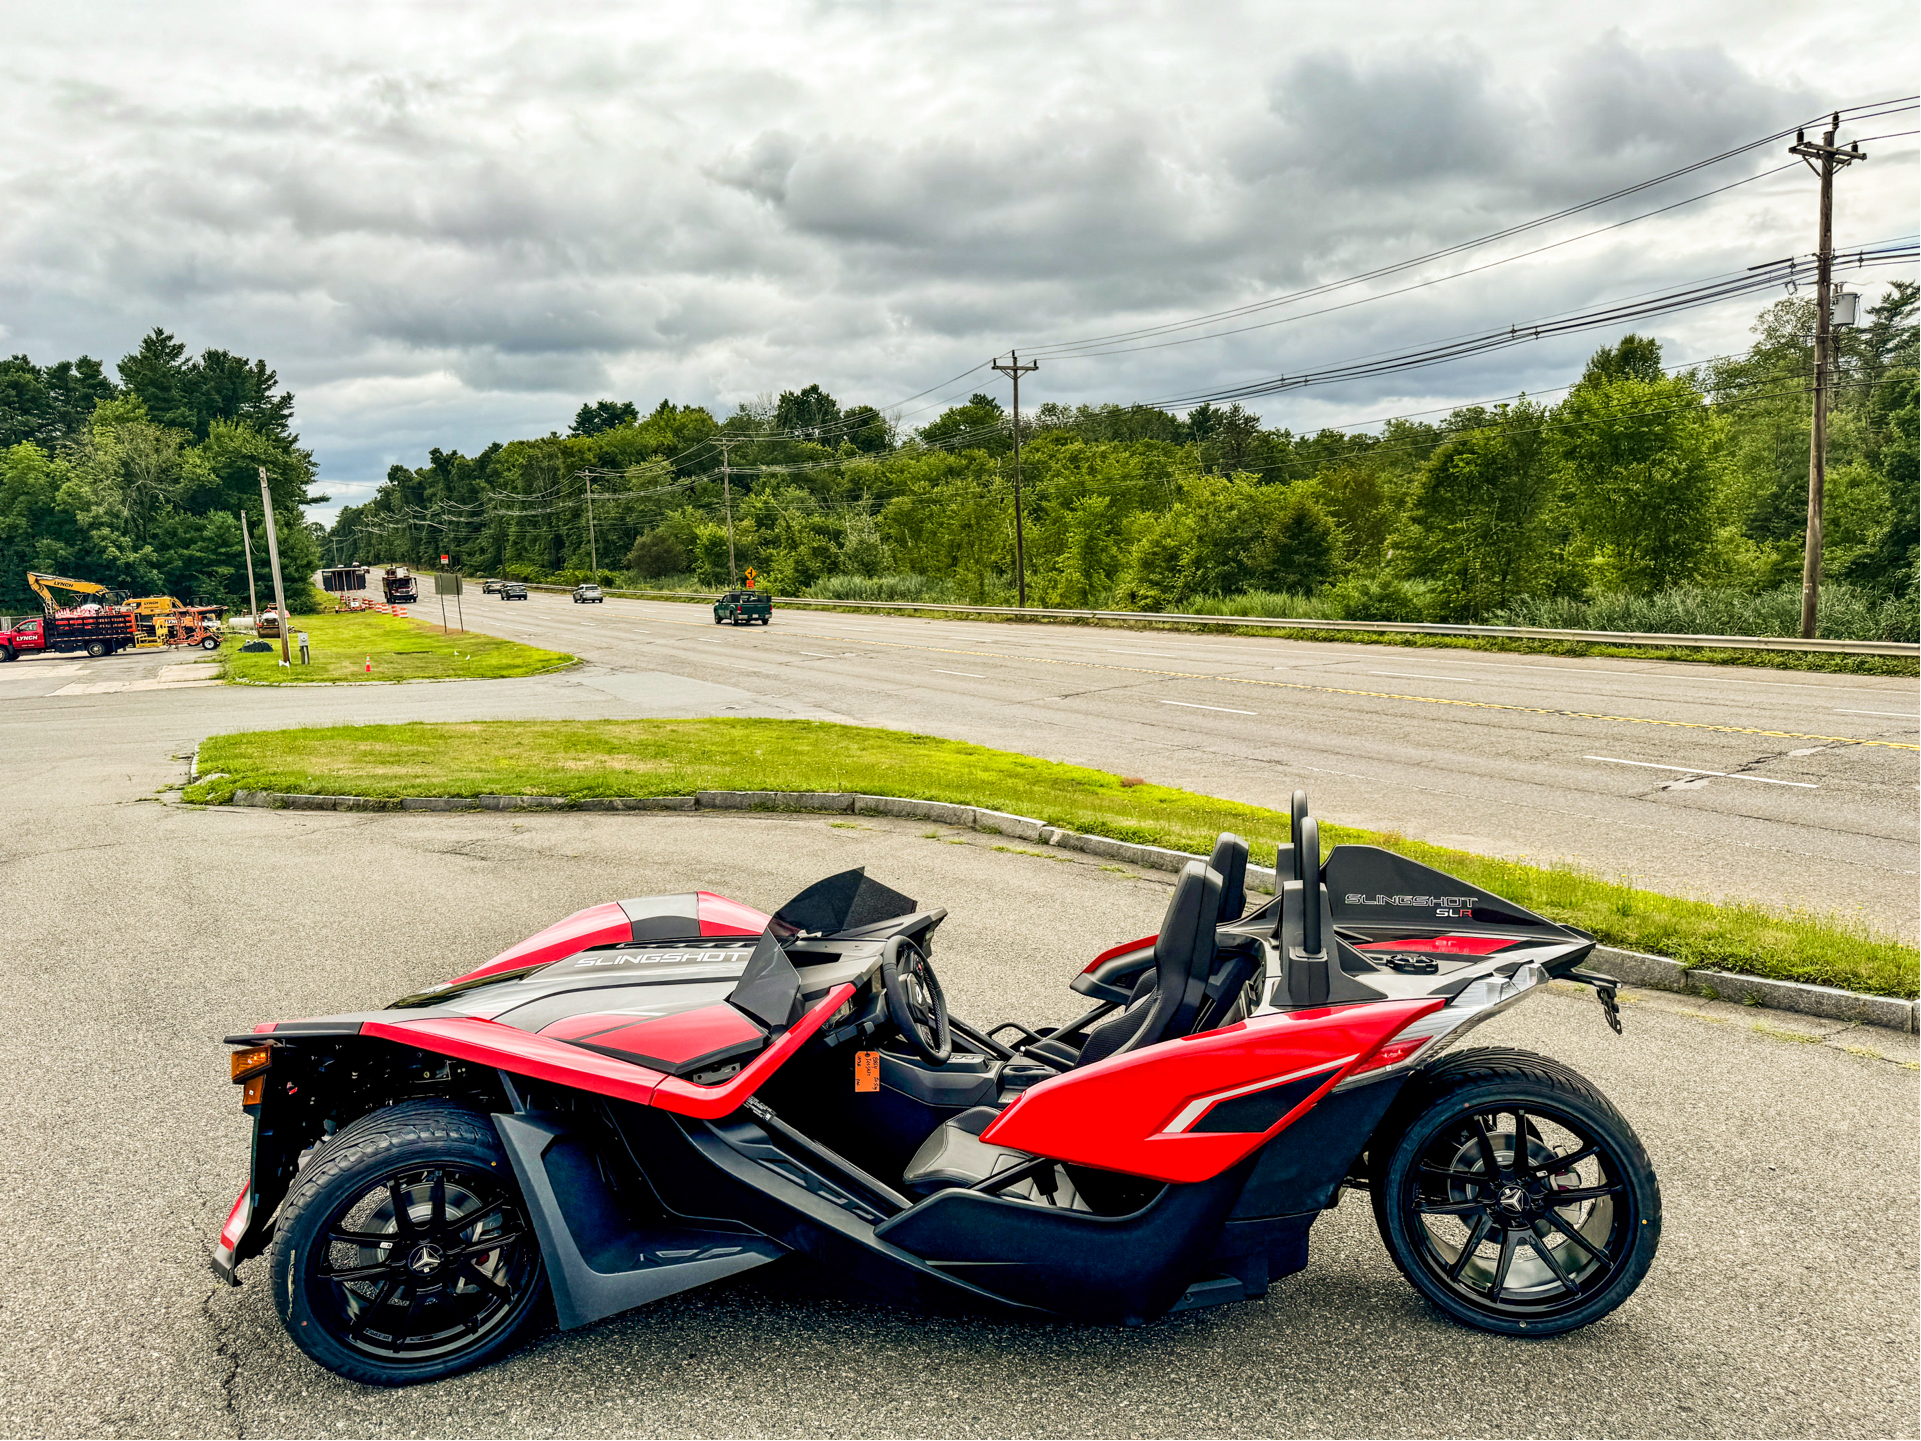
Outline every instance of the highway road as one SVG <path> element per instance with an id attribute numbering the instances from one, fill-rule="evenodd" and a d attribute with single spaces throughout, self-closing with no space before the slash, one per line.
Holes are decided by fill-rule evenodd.
<path id="1" fill-rule="evenodd" d="M 748 691 L 769 708 L 955 737 L 1283 809 L 1298 786 L 1329 819 L 1538 863 L 1565 861 L 1666 892 L 1837 912 L 1913 938 L 1917 929 L 1918 686 L 1909 680 L 1654 661 L 1573 658 L 1051 625 L 940 620 L 780 609 L 769 627 L 715 627 L 705 606 L 615 599 L 593 606 L 538 592 L 525 603 L 468 596 L 465 620 L 475 629 L 573 652 L 607 669 L 678 677 Z"/>
<path id="2" fill-rule="evenodd" d="M 1058 1021 L 1076 1000 L 1064 985 L 1095 949 L 1153 927 L 1168 878 L 1109 869 L 1090 858 L 995 849 L 994 838 L 878 819 L 788 815 L 371 815 L 186 808 L 172 797 L 192 743 L 215 730 L 309 723 L 498 716 L 829 713 L 764 681 L 797 664 L 764 647 L 826 650 L 811 623 L 761 634 L 675 631 L 669 645 L 530 680 L 292 690 L 200 686 L 160 658 L 22 662 L 0 668 L 0 868 L 9 908 L 0 936 L 0 1085 L 8 1099 L 0 1134 L 0 1435 L 199 1435 L 1894 1436 L 1915 1434 L 1917 1100 L 1914 1037 L 1683 997 L 1627 993 L 1626 1035 L 1608 1032 L 1590 994 L 1546 993 L 1491 1023 L 1475 1041 L 1536 1048 L 1580 1069 L 1616 1101 L 1646 1142 L 1664 1185 L 1665 1237 L 1653 1272 L 1632 1302 L 1588 1331 L 1547 1342 L 1512 1342 L 1463 1330 L 1430 1311 L 1396 1274 L 1355 1197 L 1316 1224 L 1310 1267 L 1259 1302 L 1188 1313 L 1137 1331 L 930 1319 L 867 1305 L 793 1264 L 534 1343 L 483 1373 L 399 1392 L 353 1386 L 313 1367 L 285 1339 L 256 1261 L 237 1292 L 216 1285 L 203 1260 L 244 1173 L 246 1132 L 219 1038 L 256 1020 L 375 1006 L 458 972 L 575 908 L 609 898 L 706 886 L 768 908 L 816 876 L 854 864 L 951 913 L 936 959 L 960 1014 Z M 577 618 L 530 604 L 515 625 L 628 626 L 615 606 Z M 709 645 L 740 669 L 698 668 L 678 652 Z M 991 676 L 989 660 L 941 656 L 941 667 Z M 1096 634 L 1077 643 L 1151 648 L 1150 638 Z"/>

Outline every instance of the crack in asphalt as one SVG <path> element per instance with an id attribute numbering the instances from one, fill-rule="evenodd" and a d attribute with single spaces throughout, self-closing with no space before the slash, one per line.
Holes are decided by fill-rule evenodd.
<path id="1" fill-rule="evenodd" d="M 210 1285 L 201 1303 L 201 1311 L 213 1340 L 213 1355 L 222 1369 L 218 1379 L 220 1410 L 229 1421 L 228 1434 L 238 1439 L 242 1433 L 235 1391 L 240 1364 L 241 1352 L 228 1338 L 228 1329 L 213 1309 L 214 1298 L 225 1288 L 217 1282 Z"/>

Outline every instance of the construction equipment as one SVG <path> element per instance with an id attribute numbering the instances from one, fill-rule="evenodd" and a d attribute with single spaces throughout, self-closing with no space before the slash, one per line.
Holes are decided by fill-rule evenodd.
<path id="1" fill-rule="evenodd" d="M 135 614 L 124 606 L 125 594 L 97 583 L 32 572 L 27 575 L 28 584 L 42 600 L 45 615 L 16 622 L 11 628 L 0 630 L 0 661 L 12 660 L 17 654 L 50 651 L 68 652 L 81 650 L 97 658 L 136 645 L 138 637 Z M 59 590 L 82 598 L 76 605 L 62 607 L 54 595 Z"/>
<path id="2" fill-rule="evenodd" d="M 320 573 L 321 588 L 336 599 L 335 612 L 364 610 L 371 602 L 369 591 L 369 568 L 363 565 L 356 564 L 323 569 Z"/>
<path id="3" fill-rule="evenodd" d="M 126 604 L 134 613 L 138 634 L 137 648 L 145 649 L 183 645 L 195 645 L 210 650 L 217 649 L 221 640 L 220 619 L 226 609 L 221 606 L 188 606 L 170 596 L 150 596 L 129 599 Z"/>
<path id="4" fill-rule="evenodd" d="M 416 582 L 407 566 L 395 567 L 390 566 L 385 569 L 382 582 L 384 596 L 387 604 L 410 605 L 417 603 L 418 595 Z"/>
<path id="5" fill-rule="evenodd" d="M 41 598 L 46 614 L 56 614 L 65 610 L 52 593 L 57 590 L 92 598 L 80 604 L 118 608 L 126 603 L 126 593 L 95 582 L 73 579 L 42 573 L 28 572 L 26 578 L 29 586 Z"/>

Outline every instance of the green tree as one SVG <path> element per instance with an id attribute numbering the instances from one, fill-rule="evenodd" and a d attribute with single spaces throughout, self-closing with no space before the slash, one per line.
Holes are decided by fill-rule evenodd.
<path id="1" fill-rule="evenodd" d="M 997 398 L 976 392 L 965 405 L 950 408 L 917 433 L 926 445 L 954 449 L 977 449 L 996 454 L 1011 452 L 1012 444 L 1005 411 Z"/>
<path id="2" fill-rule="evenodd" d="M 783 391 L 777 403 L 774 424 L 777 429 L 796 437 L 818 438 L 821 432 L 833 432 L 842 418 L 840 409 L 833 397 L 817 384 L 810 384 L 799 392 Z M 837 442 L 837 435 L 832 437 Z"/>
<path id="3" fill-rule="evenodd" d="M 1659 342 L 1652 338 L 1630 333 L 1613 346 L 1603 346 L 1590 358 L 1579 384 L 1590 385 L 1630 378 L 1650 382 L 1658 381 L 1664 376 L 1662 351 Z"/>
<path id="4" fill-rule="evenodd" d="M 1524 595 L 1548 570 L 1549 519 L 1557 483 L 1541 409 L 1525 399 L 1492 412 L 1492 423 L 1460 432 L 1437 448 L 1421 474 L 1410 499 L 1406 523 L 1396 537 L 1397 562 L 1413 578 L 1433 582 L 1445 615 L 1472 622 Z"/>
<path id="5" fill-rule="evenodd" d="M 1559 450 L 1567 470 L 1572 507 L 1582 536 L 1592 549 L 1604 580 L 1629 593 L 1644 594 L 1694 581 L 1713 541 L 1724 422 L 1709 411 L 1691 376 L 1647 380 L 1630 377 L 1576 386 L 1560 409 Z"/>
<path id="6" fill-rule="evenodd" d="M 593 436 L 625 426 L 636 426 L 640 420 L 637 408 L 632 402 L 604 400 L 580 406 L 568 433 L 575 437 Z"/>

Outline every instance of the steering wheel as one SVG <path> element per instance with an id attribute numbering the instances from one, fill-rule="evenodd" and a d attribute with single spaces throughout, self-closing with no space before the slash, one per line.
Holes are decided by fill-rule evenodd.
<path id="1" fill-rule="evenodd" d="M 881 975 L 891 1019 L 904 1037 L 922 1057 L 935 1066 L 943 1064 L 952 1056 L 951 1032 L 944 995 L 925 952 L 911 940 L 896 935 L 885 942 L 881 962 Z"/>

